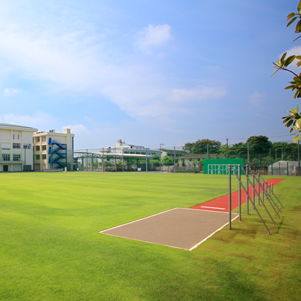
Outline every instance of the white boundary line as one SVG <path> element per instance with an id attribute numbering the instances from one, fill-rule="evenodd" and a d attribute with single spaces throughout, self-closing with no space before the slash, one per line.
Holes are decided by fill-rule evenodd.
<path id="1" fill-rule="evenodd" d="M 178 207 L 171 209 L 143 218 L 127 223 L 114 227 L 104 230 L 97 232 L 108 235 L 127 239 L 144 242 L 150 243 L 152 244 L 165 246 L 174 248 L 178 249 L 191 251 L 198 247 L 198 246 L 204 242 L 227 225 L 230 223 L 228 222 L 201 241 L 192 247 L 193 248 L 188 249 L 172 246 L 164 244 L 160 244 L 143 240 L 140 240 L 126 237 L 120 236 L 104 233 L 106 231 L 114 229 L 143 220 L 151 217 L 155 216 L 174 210 L 178 209 L 193 210 L 198 210 L 200 209 L 185 208 L 180 208 Z M 199 210 L 203 212 L 223 213 L 230 213 L 228 212 L 224 212 L 205 210 Z M 240 215 L 237 213 L 232 213 L 238 215 L 230 221 L 234 221 Z"/>
<path id="2" fill-rule="evenodd" d="M 172 208 L 174 209 L 170 209 L 156 214 L 142 218 L 134 221 L 130 222 L 120 225 L 110 228 L 100 231 L 97 233 L 102 233 L 109 230 L 115 229 L 121 227 L 125 225 L 131 224 L 142 220 L 147 219 L 151 217 L 159 215 L 176 209 L 182 209 L 180 208 Z"/>
<path id="3" fill-rule="evenodd" d="M 219 231 L 227 225 L 230 223 L 228 222 L 221 227 L 208 236 L 204 239 L 195 245 L 191 248 L 188 250 L 191 251 L 196 248 L 201 244 L 206 241 L 206 240 L 212 236 L 217 232 Z M 237 218 L 238 218 L 239 215 L 236 216 L 236 217 L 231 220 L 232 221 L 233 221 Z"/>
<path id="4" fill-rule="evenodd" d="M 216 209 L 220 210 L 224 210 L 227 208 L 214 207 L 204 206 L 200 206 L 203 208 Z"/>
<path id="5" fill-rule="evenodd" d="M 144 240 L 140 240 L 132 238 L 125 237 L 123 236 L 119 236 L 105 233 L 101 233 L 104 234 L 110 236 L 119 237 L 117 238 L 122 238 L 126 239 L 133 240 L 141 242 L 144 242 L 151 243 L 151 244 L 163 246 L 170 247 L 177 249 L 183 250 L 190 251 L 190 249 L 187 249 L 178 247 L 165 244 L 161 244 L 148 241 Z M 174 208 L 177 209 L 179 208 Z M 102 232 L 98 232 L 100 233 Z"/>
<path id="6" fill-rule="evenodd" d="M 191 210 L 195 210 L 205 212 L 221 213 L 230 213 L 227 211 L 222 212 L 220 211 L 216 211 L 201 209 L 187 208 L 179 208 L 182 209 Z"/>

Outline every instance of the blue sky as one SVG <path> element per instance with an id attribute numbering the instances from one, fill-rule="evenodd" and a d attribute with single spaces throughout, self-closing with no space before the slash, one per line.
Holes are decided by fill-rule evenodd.
<path id="1" fill-rule="evenodd" d="M 301 47 L 297 40 L 293 43 L 295 36 L 293 27 L 286 28 L 286 16 L 296 9 L 298 1 L 276 0 L 229 1 L 189 0 L 152 0 L 52 1 L 16 0 L 11 3 L 1 1 L 0 11 L 0 121 L 36 127 L 41 131 L 69 127 L 75 135 L 75 149 L 93 148 L 114 145 L 117 139 L 124 139 L 129 143 L 157 148 L 161 142 L 168 146 L 178 146 L 204 138 L 214 139 L 225 143 L 227 136 L 230 143 L 245 142 L 248 137 L 254 135 L 266 135 L 273 141 L 293 141 L 287 130 L 282 124 L 281 117 L 298 103 L 292 96 L 291 92 L 283 89 L 292 76 L 283 72 L 271 77 L 274 70 L 272 64 L 285 50 L 300 54 Z"/>

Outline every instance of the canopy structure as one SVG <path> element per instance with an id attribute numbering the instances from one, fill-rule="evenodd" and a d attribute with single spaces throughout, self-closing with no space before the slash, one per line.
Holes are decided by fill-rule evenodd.
<path id="1" fill-rule="evenodd" d="M 120 152 L 100 151 L 82 151 L 74 151 L 74 162 L 77 170 L 88 171 L 132 171 L 140 169 L 141 170 L 147 170 L 146 161 L 151 160 L 153 156 L 150 154 L 133 154 Z M 149 165 L 149 171 L 151 168 Z"/>

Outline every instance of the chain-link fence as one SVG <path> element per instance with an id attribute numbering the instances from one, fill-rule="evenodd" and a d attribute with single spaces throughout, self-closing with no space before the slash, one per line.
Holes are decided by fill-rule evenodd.
<path id="1" fill-rule="evenodd" d="M 273 175 L 300 175 L 300 144 L 282 142 L 268 143 L 249 143 L 227 144 L 216 147 L 208 144 L 195 148 L 179 147 L 161 148 L 153 149 L 141 147 L 123 148 L 119 147 L 77 150 L 74 153 L 74 170 L 82 171 L 109 172 L 159 172 L 182 173 L 203 173 L 203 159 L 210 159 L 243 158 L 246 165 L 249 164 L 253 170 L 257 173 Z"/>

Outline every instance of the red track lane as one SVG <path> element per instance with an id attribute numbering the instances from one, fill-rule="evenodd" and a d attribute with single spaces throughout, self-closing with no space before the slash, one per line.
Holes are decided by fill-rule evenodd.
<path id="1" fill-rule="evenodd" d="M 191 209 L 195 209 L 212 211 L 225 212 L 229 212 L 228 198 L 228 194 L 223 196 L 204 203 L 191 207 Z M 238 207 L 238 191 L 231 193 L 231 210 L 232 210 Z M 270 184 L 273 183 L 273 185 L 276 185 L 284 180 L 285 179 L 271 179 L 267 181 L 269 185 Z M 246 202 L 246 194 L 244 190 L 242 188 L 241 193 L 241 200 L 242 204 Z M 253 191 L 253 187 L 249 187 L 249 195 L 252 196 Z M 258 184 L 256 184 L 255 187 L 256 191 L 258 191 Z M 262 189 L 260 189 L 260 192 L 262 192 Z M 256 193 L 255 191 L 255 196 L 257 196 Z M 245 183 L 242 184 L 245 186 Z"/>

